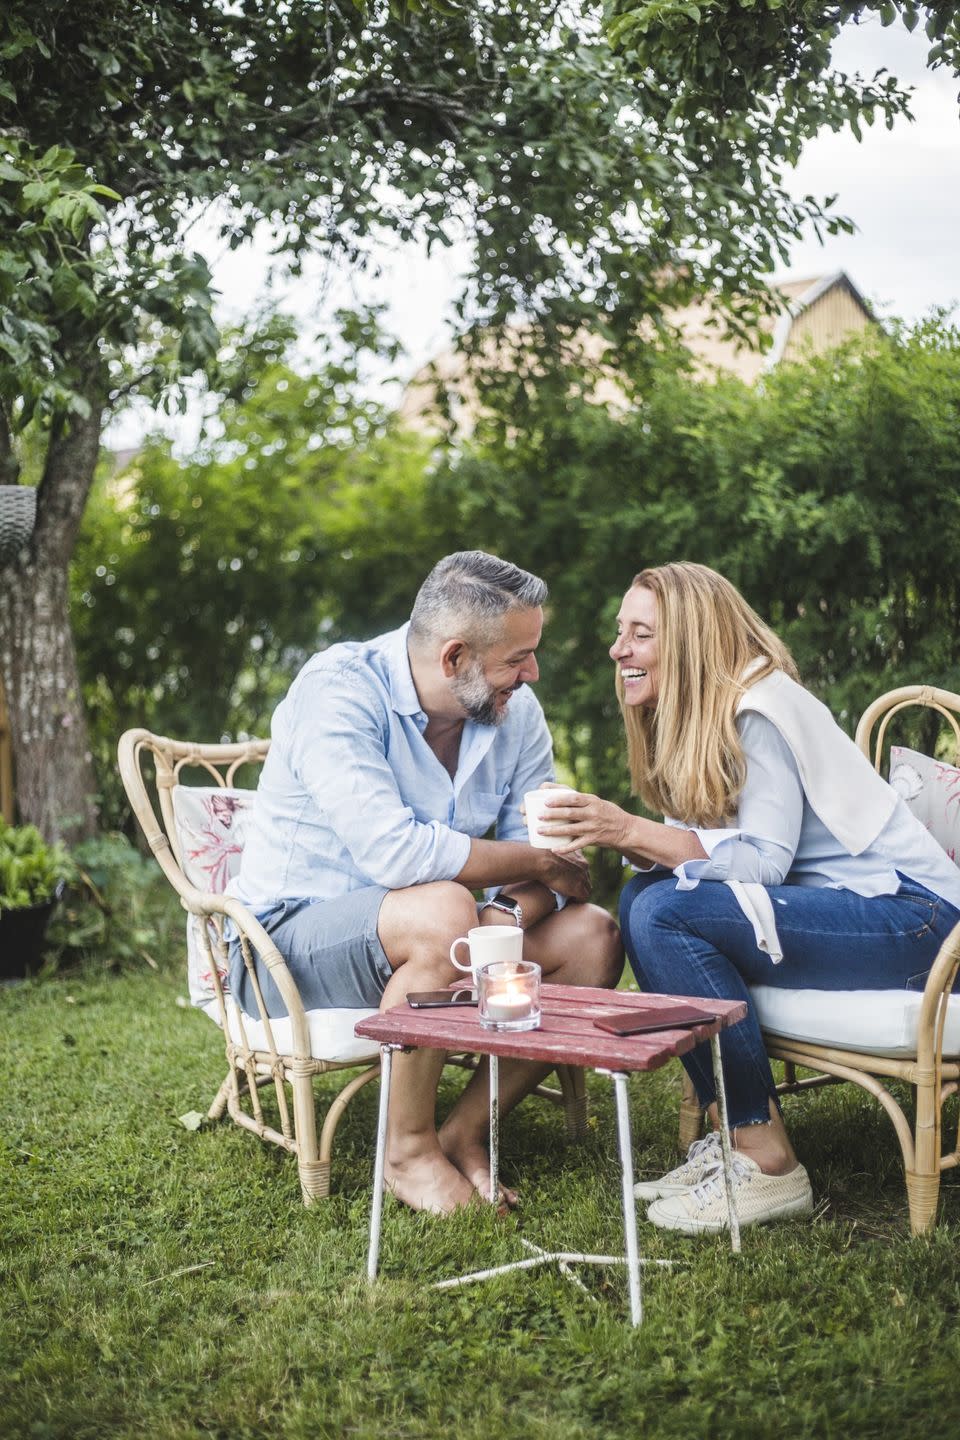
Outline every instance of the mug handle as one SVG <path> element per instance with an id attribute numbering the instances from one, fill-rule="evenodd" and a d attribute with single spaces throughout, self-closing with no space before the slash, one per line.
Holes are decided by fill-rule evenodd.
<path id="1" fill-rule="evenodd" d="M 450 960 L 457 969 L 465 973 L 472 973 L 472 964 L 464 964 L 457 959 L 455 953 L 456 949 L 461 943 L 465 944 L 469 947 L 469 940 L 467 936 L 456 938 L 450 948 Z"/>

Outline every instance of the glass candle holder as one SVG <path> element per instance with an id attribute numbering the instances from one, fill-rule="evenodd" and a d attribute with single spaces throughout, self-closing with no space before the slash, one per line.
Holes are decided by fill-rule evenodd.
<path id="1" fill-rule="evenodd" d="M 500 1031 L 525 1031 L 538 1028 L 540 1023 L 540 994 L 541 968 L 533 962 L 521 960 L 517 962 L 499 961 L 488 963 L 479 970 L 477 977 L 479 1022 L 483 1028 Z"/>

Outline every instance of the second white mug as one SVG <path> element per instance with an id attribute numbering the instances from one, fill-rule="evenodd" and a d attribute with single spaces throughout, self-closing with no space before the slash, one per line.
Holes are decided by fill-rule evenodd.
<path id="1" fill-rule="evenodd" d="M 522 958 L 523 932 L 515 925 L 488 925 L 471 928 L 465 936 L 456 938 L 450 949 L 451 962 L 461 971 L 472 974 L 475 981 L 479 970 L 484 965 L 497 961 L 518 963 Z M 461 944 L 468 947 L 470 963 L 463 963 L 457 956 L 456 951 Z"/>

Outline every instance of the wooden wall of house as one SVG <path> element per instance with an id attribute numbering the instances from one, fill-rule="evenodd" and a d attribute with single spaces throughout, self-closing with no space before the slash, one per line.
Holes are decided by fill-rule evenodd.
<path id="1" fill-rule="evenodd" d="M 798 360 L 811 352 L 820 354 L 841 344 L 852 335 L 866 330 L 873 322 L 845 285 L 835 284 L 795 318 L 782 356 L 782 360 Z"/>
<path id="2" fill-rule="evenodd" d="M 13 823 L 14 812 L 12 739 L 2 684 L 0 681 L 0 813 L 9 823 Z"/>

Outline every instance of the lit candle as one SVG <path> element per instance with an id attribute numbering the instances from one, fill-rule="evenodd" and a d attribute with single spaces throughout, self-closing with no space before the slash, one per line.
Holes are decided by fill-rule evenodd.
<path id="1" fill-rule="evenodd" d="M 478 976 L 479 1002 L 479 1024 L 487 1029 L 523 1031 L 538 1028 L 540 1021 L 540 968 L 533 962 L 521 960 L 514 962 L 494 962 L 480 968 Z"/>
<path id="2" fill-rule="evenodd" d="M 497 1021 L 513 1021 L 525 1018 L 531 1014 L 533 1006 L 531 996 L 513 986 L 503 990 L 493 991 L 488 995 L 486 1003 L 486 1013 L 489 1019 Z"/>

